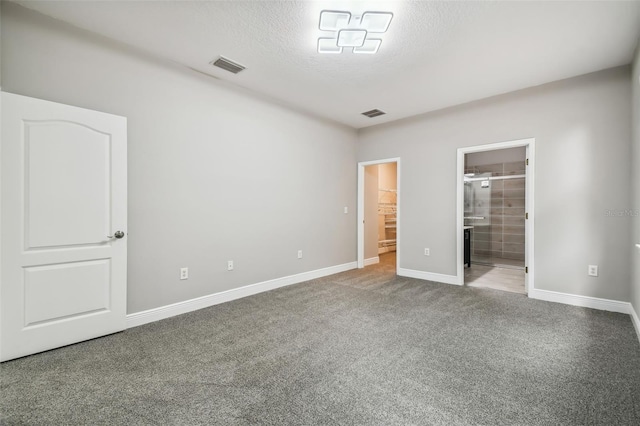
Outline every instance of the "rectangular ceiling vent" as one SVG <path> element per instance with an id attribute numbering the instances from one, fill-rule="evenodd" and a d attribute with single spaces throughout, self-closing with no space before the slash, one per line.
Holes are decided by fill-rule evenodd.
<path id="1" fill-rule="evenodd" d="M 366 112 L 363 112 L 362 115 L 364 115 L 370 118 L 372 118 L 386 114 L 385 112 L 378 109 L 374 109 Z"/>
<path id="2" fill-rule="evenodd" d="M 222 56 L 215 61 L 211 63 L 213 65 L 230 72 L 236 74 L 245 69 L 246 67 L 230 60 Z"/>

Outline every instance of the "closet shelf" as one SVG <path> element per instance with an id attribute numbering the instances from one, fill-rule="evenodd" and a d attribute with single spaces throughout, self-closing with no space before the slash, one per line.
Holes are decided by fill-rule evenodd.
<path id="1" fill-rule="evenodd" d="M 378 244 L 379 252 L 394 251 L 396 247 L 396 238 L 395 240 L 397 229 L 397 190 L 393 189 L 379 188 L 378 198 L 379 232 L 380 234 Z"/>

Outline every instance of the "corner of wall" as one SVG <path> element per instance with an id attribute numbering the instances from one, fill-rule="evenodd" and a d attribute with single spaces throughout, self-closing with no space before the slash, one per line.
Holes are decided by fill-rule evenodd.
<path id="1" fill-rule="evenodd" d="M 630 295 L 632 318 L 640 340 L 640 321 L 637 314 L 640 310 L 640 38 L 635 51 L 631 72 L 632 96 L 631 113 L 632 135 L 631 145 L 632 157 L 630 199 L 632 200 L 633 210 L 635 214 L 632 218 L 632 228 L 631 269 Z"/>

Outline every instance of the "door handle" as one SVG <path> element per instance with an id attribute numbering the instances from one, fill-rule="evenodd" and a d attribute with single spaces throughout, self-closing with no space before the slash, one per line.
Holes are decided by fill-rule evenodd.
<path id="1" fill-rule="evenodd" d="M 109 235 L 106 237 L 111 239 L 113 238 L 120 239 L 124 237 L 125 233 L 122 231 L 116 231 L 113 236 Z"/>

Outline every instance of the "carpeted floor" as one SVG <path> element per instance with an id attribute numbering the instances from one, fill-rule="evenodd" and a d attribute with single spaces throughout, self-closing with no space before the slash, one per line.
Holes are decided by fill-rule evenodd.
<path id="1" fill-rule="evenodd" d="M 117 334 L 1 364 L 0 369 L 0 423 L 44 425 L 92 424 L 163 425 L 215 424 L 224 425 L 396 425 L 476 425 L 640 425 L 640 345 L 628 316 L 528 299 L 522 295 L 492 290 L 468 288 L 396 277 L 389 256 L 381 264 L 275 290 L 129 330 Z"/>

